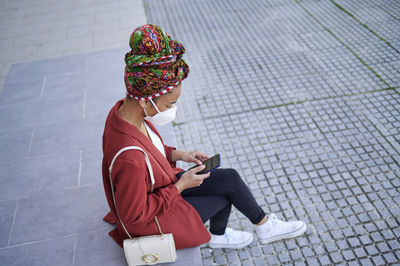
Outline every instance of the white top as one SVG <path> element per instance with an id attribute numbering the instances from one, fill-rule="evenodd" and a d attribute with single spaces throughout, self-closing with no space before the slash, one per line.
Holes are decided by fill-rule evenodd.
<path id="1" fill-rule="evenodd" d="M 158 150 L 166 157 L 165 150 L 161 140 L 155 132 L 151 130 L 151 129 L 147 124 L 146 122 L 144 123 L 151 140 Z"/>

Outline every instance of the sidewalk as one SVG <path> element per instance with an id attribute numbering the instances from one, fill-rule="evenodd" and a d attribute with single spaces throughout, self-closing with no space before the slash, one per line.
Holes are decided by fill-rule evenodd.
<path id="1" fill-rule="evenodd" d="M 101 137 L 106 113 L 115 101 L 123 96 L 124 86 L 122 78 L 123 58 L 131 29 L 146 22 L 160 25 L 176 39 L 181 40 L 187 51 L 185 58 L 191 67 L 191 73 L 183 85 L 176 121 L 163 130 L 168 142 L 186 150 L 198 149 L 210 154 L 221 153 L 223 167 L 233 167 L 239 171 L 266 212 L 273 212 L 283 219 L 300 219 L 307 222 L 308 228 L 304 237 L 263 245 L 256 240 L 247 248 L 241 250 L 201 249 L 204 265 L 382 265 L 400 264 L 400 5 L 398 1 L 290 0 L 243 1 L 239 0 L 188 0 L 101 1 L 89 0 L 67 3 L 50 1 L 40 6 L 21 0 L 4 4 L 0 10 L 0 69 L 4 84 L 0 94 L 0 175 L 3 184 L 0 188 L 0 261 L 12 265 L 125 265 L 123 253 L 107 234 L 112 227 L 101 220 L 108 210 L 100 177 L 101 151 Z M 252 224 L 234 208 L 228 226 L 252 232 Z"/>
<path id="2" fill-rule="evenodd" d="M 39 2 L 22 0 L 3 1 L 0 8 L 0 87 L 3 85 L 11 64 L 47 58 L 52 58 L 75 54 L 79 54 L 117 48 L 127 48 L 130 34 L 137 25 L 146 24 L 146 17 L 142 0 L 117 0 L 113 1 L 91 0 L 77 1 L 43 0 Z"/>

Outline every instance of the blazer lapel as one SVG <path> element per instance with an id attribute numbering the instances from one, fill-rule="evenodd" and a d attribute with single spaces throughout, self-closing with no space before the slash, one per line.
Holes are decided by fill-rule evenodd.
<path id="1" fill-rule="evenodd" d="M 112 112 L 110 122 L 111 120 L 112 125 L 115 129 L 136 139 L 142 144 L 145 149 L 149 154 L 147 155 L 154 158 L 158 163 L 161 168 L 167 173 L 169 177 L 173 180 L 174 174 L 173 170 L 170 164 L 166 158 L 155 146 L 150 139 L 146 136 L 138 129 L 121 118 L 118 114 L 118 110 L 120 106 L 121 106 L 125 99 L 122 99 L 116 103 Z M 159 137 L 164 145 L 162 138 L 159 133 L 151 123 L 145 120 L 145 122 Z"/>

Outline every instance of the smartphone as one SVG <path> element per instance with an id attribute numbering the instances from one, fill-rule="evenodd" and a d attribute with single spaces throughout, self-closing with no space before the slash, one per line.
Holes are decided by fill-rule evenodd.
<path id="1" fill-rule="evenodd" d="M 205 169 L 195 174 L 204 174 L 209 172 L 219 167 L 220 165 L 220 154 L 217 154 L 213 156 L 204 161 L 203 164 L 204 165 L 206 166 Z M 199 166 L 200 165 L 196 165 L 192 167 L 187 170 L 190 170 L 194 168 Z"/>

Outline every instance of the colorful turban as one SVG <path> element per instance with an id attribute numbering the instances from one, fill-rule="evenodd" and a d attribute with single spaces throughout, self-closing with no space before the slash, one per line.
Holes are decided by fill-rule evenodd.
<path id="1" fill-rule="evenodd" d="M 185 53 L 185 49 L 182 44 L 174 40 L 158 26 L 149 24 L 138 27 L 131 35 L 129 44 L 132 51 L 126 53 L 125 58 L 126 66 L 124 79 L 127 91 L 127 95 L 138 100 L 146 100 L 157 97 L 168 92 L 188 76 L 189 71 L 189 67 L 181 57 Z"/>

